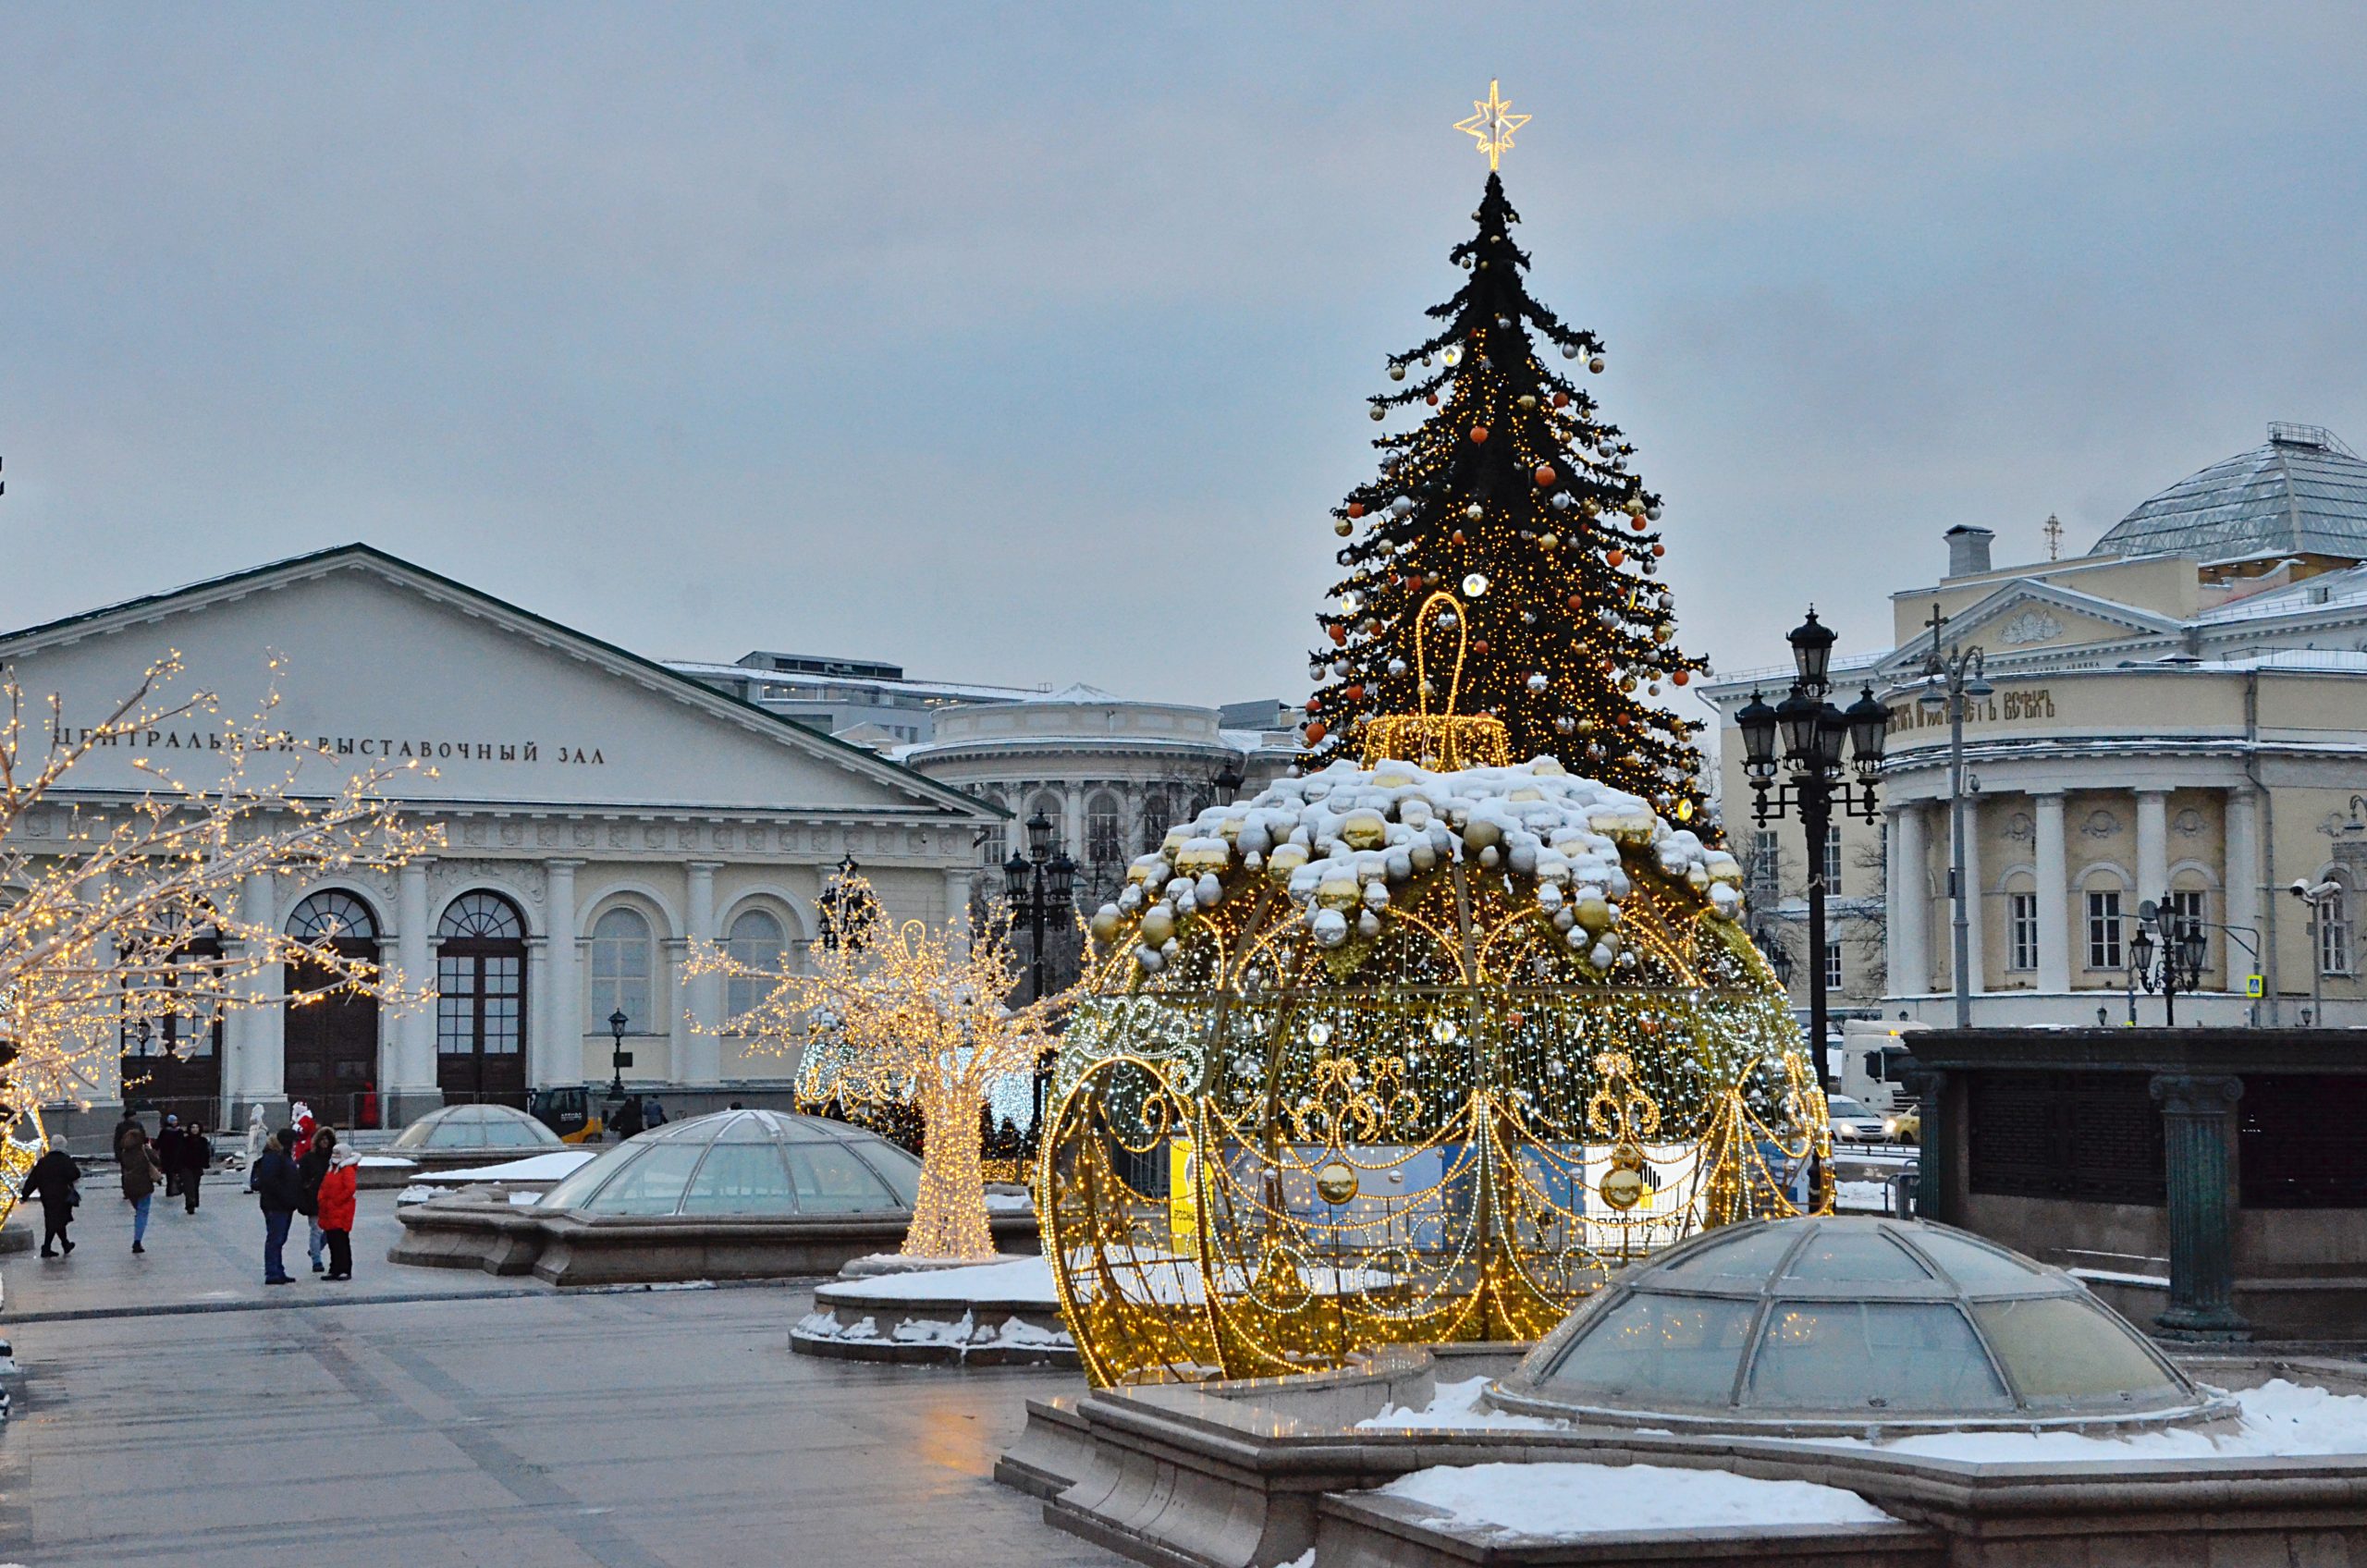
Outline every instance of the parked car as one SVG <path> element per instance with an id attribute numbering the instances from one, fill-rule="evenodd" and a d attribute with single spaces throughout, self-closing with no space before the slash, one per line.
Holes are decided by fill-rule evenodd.
<path id="1" fill-rule="evenodd" d="M 1835 1140 L 1853 1142 L 1880 1142 L 1888 1135 L 1883 1120 L 1856 1099 L 1846 1095 L 1827 1094 L 1829 1121 Z"/>

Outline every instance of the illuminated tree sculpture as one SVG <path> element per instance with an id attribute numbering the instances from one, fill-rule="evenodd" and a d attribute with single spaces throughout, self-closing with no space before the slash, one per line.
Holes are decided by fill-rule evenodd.
<path id="1" fill-rule="evenodd" d="M 689 973 L 723 974 L 769 985 L 766 998 L 727 1026 L 761 1050 L 805 1054 L 797 1083 L 801 1103 L 850 1108 L 909 1105 L 920 1111 L 924 1128 L 922 1188 L 901 1253 L 925 1258 L 988 1258 L 995 1255 L 983 1191 L 981 1112 L 999 1080 L 1033 1071 L 1040 1054 L 1056 1044 L 1050 1023 L 1069 1004 L 1064 993 L 1015 1008 L 1003 1000 L 1018 990 L 1021 969 L 1010 944 L 1008 917 L 991 917 L 982 923 L 932 931 L 923 922 L 877 923 L 865 940 L 815 945 L 810 974 L 754 969 L 711 945 L 694 950 Z M 872 892 L 857 877 L 840 897 L 868 903 Z"/>
<path id="2" fill-rule="evenodd" d="M 1633 449 L 1584 387 L 1553 370 L 1539 343 L 1600 372 L 1603 347 L 1593 332 L 1567 326 L 1526 290 L 1527 255 L 1510 238 L 1518 219 L 1492 172 L 1475 218 L 1478 233 L 1450 253 L 1470 278 L 1450 300 L 1429 311 L 1441 329 L 1390 361 L 1389 377 L 1406 384 L 1371 399 L 1376 421 L 1404 406 L 1435 410 L 1413 431 L 1379 437 L 1382 467 L 1334 511 L 1345 573 L 1319 619 L 1326 639 L 1313 655 L 1306 738 L 1318 765 L 1343 756 L 1425 756 L 1440 766 L 1490 766 L 1549 753 L 1689 825 L 1704 808 L 1692 735 L 1701 728 L 1660 703 L 1707 666 L 1677 650 L 1672 596 L 1659 574 L 1661 502 L 1627 467 Z M 1471 754 L 1440 733 L 1424 748 L 1392 737 L 1375 746 L 1371 725 L 1416 726 L 1443 714 L 1491 718 L 1502 727 Z M 1440 627 L 1423 606 L 1439 589 L 1460 596 L 1466 625 Z"/>
<path id="3" fill-rule="evenodd" d="M 323 986 L 287 1002 L 308 1006 L 337 993 L 362 991 L 402 1006 L 423 998 L 370 962 L 338 952 L 332 933 L 306 942 L 241 913 L 240 893 L 250 876 L 300 877 L 392 868 L 440 842 L 440 829 L 404 823 L 379 790 L 399 769 L 348 773 L 330 756 L 316 772 L 338 769 L 313 792 L 303 766 L 321 754 L 273 723 L 276 689 L 251 720 L 219 727 L 204 753 L 220 770 L 208 780 L 184 780 L 147 753 L 154 736 L 212 720 L 218 704 L 202 692 L 177 700 L 160 695 L 182 672 L 177 656 L 151 666 L 135 690 L 98 724 L 68 728 L 58 699 L 48 699 L 39 730 L 31 729 L 25 695 L 13 680 L 0 686 L 0 1126 L 11 1128 L 43 1104 L 90 1104 L 129 1030 L 175 1018 L 188 1025 L 169 1033 L 189 1040 L 227 1010 L 283 1004 L 266 975 L 281 964 L 301 963 L 327 976 Z M 148 788 L 117 804 L 59 805 L 51 799 L 98 749 L 129 749 Z"/>

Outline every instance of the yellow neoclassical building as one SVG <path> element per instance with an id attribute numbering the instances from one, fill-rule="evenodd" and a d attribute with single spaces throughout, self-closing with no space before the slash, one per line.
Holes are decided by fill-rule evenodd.
<path id="1" fill-rule="evenodd" d="M 1826 951 L 1805 951 L 1807 863 L 1797 823 L 1755 827 L 1734 717 L 1757 690 L 1781 700 L 1789 670 L 1721 675 L 1704 693 L 1720 710 L 1723 817 L 1754 877 L 1754 927 L 1793 960 L 1792 988 L 1804 997 L 1810 962 L 1824 963 L 1836 1009 L 1948 1024 L 1953 1019 L 1949 723 L 1916 702 L 1916 686 L 1937 635 L 1940 650 L 1980 647 L 1992 691 L 1971 703 L 1965 726 L 1968 983 L 1975 1024 L 2088 1023 L 2129 1016 L 2129 949 L 2140 900 L 2170 905 L 2208 936 L 2200 992 L 2178 999 L 2177 1023 L 2367 1023 L 2359 923 L 2367 888 L 2367 463 L 2323 428 L 2275 423 L 2263 446 L 2206 468 L 2140 505 L 2080 557 L 1993 567 L 1987 529 L 1951 529 L 1944 577 L 1892 594 L 1890 648 L 1834 660 L 1835 700 L 1846 705 L 1867 684 L 1893 711 L 1878 820 L 1840 825 L 1823 857 L 1832 905 Z M 2137 991 L 2137 1016 L 2160 1023 L 2163 998 Z M 2289 891 L 2296 881 L 2319 888 L 2314 906 Z"/>

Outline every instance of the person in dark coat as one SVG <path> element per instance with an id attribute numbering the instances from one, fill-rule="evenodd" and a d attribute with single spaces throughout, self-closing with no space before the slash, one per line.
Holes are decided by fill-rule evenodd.
<path id="1" fill-rule="evenodd" d="M 631 1138 L 644 1131 L 644 1121 L 639 1096 L 628 1095 L 619 1104 L 613 1119 L 612 1130 L 619 1140 Z"/>
<path id="2" fill-rule="evenodd" d="M 144 1253 L 144 1232 L 148 1223 L 154 1192 L 165 1172 L 143 1129 L 136 1127 L 121 1140 L 118 1155 L 123 1195 L 133 1214 L 133 1236 L 131 1249 L 134 1254 Z"/>
<path id="3" fill-rule="evenodd" d="M 168 1114 L 164 1117 L 162 1126 L 150 1145 L 164 1173 L 165 1193 L 167 1198 L 178 1195 L 179 1189 L 179 1146 L 183 1134 L 178 1115 Z"/>
<path id="4" fill-rule="evenodd" d="M 319 1274 L 326 1271 L 323 1255 L 326 1236 L 317 1210 L 319 1190 L 330 1169 L 337 1140 L 331 1130 L 323 1126 L 313 1134 L 310 1147 L 303 1152 L 299 1163 L 301 1188 L 298 1207 L 309 1219 L 308 1251 L 313 1273 Z"/>
<path id="5" fill-rule="evenodd" d="M 291 1152 L 297 1138 L 293 1129 L 281 1129 L 251 1170 L 249 1186 L 257 1194 L 265 1226 L 264 1273 L 265 1284 L 286 1284 L 293 1281 L 284 1267 L 283 1249 L 302 1194 L 302 1179 Z"/>
<path id="6" fill-rule="evenodd" d="M 111 1145 L 117 1161 L 121 1160 L 126 1141 L 129 1133 L 138 1133 L 144 1141 L 146 1135 L 144 1126 L 140 1121 L 136 1112 L 127 1108 L 115 1129 Z"/>
<path id="7" fill-rule="evenodd" d="M 79 1197 L 80 1167 L 63 1149 L 53 1145 L 31 1168 L 22 1188 L 23 1195 L 38 1198 L 43 1207 L 44 1233 L 40 1254 L 44 1258 L 57 1256 L 53 1246 L 60 1243 L 67 1255 L 76 1247 L 67 1232 Z"/>
<path id="8" fill-rule="evenodd" d="M 196 1213 L 200 1206 L 200 1187 L 214 1158 L 213 1147 L 201 1124 L 193 1121 L 182 1132 L 177 1146 L 178 1164 L 178 1186 L 188 1215 Z"/>

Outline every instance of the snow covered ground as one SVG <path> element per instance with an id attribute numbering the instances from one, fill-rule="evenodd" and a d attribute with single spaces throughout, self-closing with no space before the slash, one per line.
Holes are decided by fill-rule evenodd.
<path id="1" fill-rule="evenodd" d="M 1848 1490 L 1805 1482 L 1753 1479 L 1717 1471 L 1637 1464 L 1613 1466 L 1580 1463 L 1503 1464 L 1436 1467 L 1416 1472 L 1379 1488 L 1379 1493 L 1443 1509 L 1449 1516 L 1439 1524 L 1532 1537 L 1568 1538 L 1592 1535 L 1728 1526 L 1882 1525 L 1894 1518 Z"/>
<path id="2" fill-rule="evenodd" d="M 598 1156 L 598 1150 L 569 1148 L 519 1159 L 482 1166 L 422 1173 L 421 1182 L 440 1184 L 463 1184 L 501 1182 L 558 1182 Z"/>
<path id="3" fill-rule="evenodd" d="M 2158 1459 L 2291 1457 L 2367 1453 L 2367 1396 L 2338 1394 L 2279 1378 L 2233 1394 L 2241 1410 L 2241 1426 L 2235 1431 L 2158 1429 L 2116 1437 L 2063 1432 L 1995 1431 L 1944 1433 L 1890 1438 L 1870 1444 L 1861 1438 L 1790 1439 L 1800 1443 L 1945 1459 L 1980 1464 Z M 1548 1418 L 1494 1411 L 1479 1403 L 1488 1378 L 1438 1384 L 1432 1403 L 1423 1410 L 1389 1409 L 1356 1424 L 1362 1428 L 1539 1430 L 1564 1428 L 1567 1424 Z"/>
<path id="4" fill-rule="evenodd" d="M 1039 1255 L 985 1264 L 929 1269 L 842 1280 L 819 1290 L 816 1298 L 827 1302 L 834 1289 L 867 1301 L 883 1298 L 933 1304 L 958 1304 L 979 1301 L 1057 1306 L 1058 1300 L 1048 1262 Z"/>

